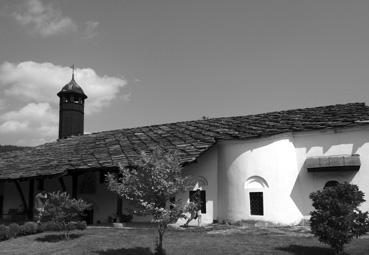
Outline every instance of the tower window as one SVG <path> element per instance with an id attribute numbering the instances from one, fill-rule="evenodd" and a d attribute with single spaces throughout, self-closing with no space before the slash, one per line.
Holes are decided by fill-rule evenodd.
<path id="1" fill-rule="evenodd" d="M 264 215 L 263 204 L 263 192 L 251 192 L 249 193 L 250 199 L 250 211 L 251 215 Z"/>

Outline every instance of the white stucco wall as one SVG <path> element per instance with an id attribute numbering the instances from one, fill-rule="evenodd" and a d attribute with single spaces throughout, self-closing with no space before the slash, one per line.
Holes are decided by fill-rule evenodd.
<path id="1" fill-rule="evenodd" d="M 309 194 L 323 187 L 328 180 L 347 181 L 358 185 L 369 197 L 369 131 L 368 126 L 364 125 L 359 127 L 335 130 L 291 133 L 265 138 L 242 141 L 226 141 L 218 143 L 218 217 L 220 221 L 225 220 L 237 221 L 242 220 L 263 220 L 283 224 L 297 224 L 304 216 L 308 216 L 312 208 Z M 359 172 L 352 172 L 308 173 L 304 165 L 306 158 L 312 156 L 323 156 L 345 154 L 355 154 L 360 154 L 361 166 Z M 249 194 L 253 191 L 262 191 L 264 195 L 264 216 L 250 215 Z M 262 177 L 267 183 L 269 187 L 263 188 L 245 188 L 245 182 L 252 176 Z M 369 209 L 368 201 L 361 207 L 365 210 Z"/>
<path id="2" fill-rule="evenodd" d="M 362 190 L 366 196 L 366 200 L 369 200 L 369 126 L 363 124 L 363 126 L 324 132 L 312 132 L 298 133 L 294 134 L 294 142 L 296 149 L 296 155 L 299 169 L 301 169 L 292 193 L 292 197 L 303 215 L 308 215 L 313 208 L 310 199 L 305 201 L 298 198 L 306 198 L 312 192 L 323 188 L 326 183 L 331 180 L 342 182 L 346 181 L 358 185 L 360 190 Z M 359 154 L 361 163 L 360 171 L 334 172 L 308 173 L 304 164 L 307 157 L 318 156 L 340 155 L 342 154 Z M 361 209 L 369 212 L 369 201 L 362 204 Z"/>
<path id="3" fill-rule="evenodd" d="M 220 220 L 229 220 L 233 221 L 244 220 L 263 220 L 277 222 L 282 217 L 287 219 L 293 222 L 298 220 L 298 211 L 290 199 L 289 195 L 298 174 L 295 149 L 289 134 L 271 138 L 246 141 L 234 141 L 224 142 L 219 144 L 218 162 L 219 166 L 219 177 L 218 186 L 219 202 L 218 213 Z M 249 192 L 254 192 L 262 190 L 264 199 L 264 216 L 250 215 Z M 249 178 L 255 176 L 263 178 L 269 186 L 261 189 L 249 188 L 245 187 L 245 183 Z"/>
<path id="4" fill-rule="evenodd" d="M 218 195 L 217 188 L 218 190 L 217 175 L 217 146 L 214 146 L 198 158 L 197 162 L 190 165 L 184 168 L 184 174 L 188 175 L 194 178 L 195 180 L 198 179 L 206 180 L 207 185 L 202 185 L 201 182 L 195 182 L 191 190 L 196 190 L 198 189 L 206 191 L 206 213 L 201 215 L 201 224 L 212 224 L 214 219 L 217 219 Z M 176 200 L 180 199 L 183 204 L 189 202 L 189 192 L 185 192 L 176 196 Z M 178 224 L 184 224 L 186 220 L 182 219 L 178 221 Z M 192 221 L 189 225 L 197 225 L 197 221 Z"/>

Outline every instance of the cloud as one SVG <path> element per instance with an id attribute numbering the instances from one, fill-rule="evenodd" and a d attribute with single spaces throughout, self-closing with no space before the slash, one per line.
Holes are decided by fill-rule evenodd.
<path id="1" fill-rule="evenodd" d="M 50 63 L 40 63 L 29 61 L 16 64 L 7 62 L 0 65 L 0 93 L 6 96 L 2 101 L 12 101 L 13 106 L 15 101 L 24 105 L 18 109 L 9 111 L 0 115 L 0 134 L 7 134 L 7 138 L 11 138 L 18 141 L 16 143 L 22 145 L 34 145 L 57 139 L 58 123 L 58 104 L 59 100 L 56 94 L 66 84 L 71 80 L 71 69 L 68 67 L 61 66 Z M 82 88 L 88 97 L 85 104 L 85 114 L 93 114 L 100 111 L 107 106 L 116 98 L 120 98 L 120 91 L 126 84 L 125 79 L 104 75 L 98 75 L 92 68 L 77 68 L 75 71 L 75 79 Z"/>
<path id="2" fill-rule="evenodd" d="M 62 87 L 70 81 L 71 77 L 71 68 L 52 64 L 53 63 L 40 63 L 28 61 L 17 64 L 6 62 L 0 65 L 0 84 L 4 89 L 3 93 L 7 96 L 12 96 L 25 102 L 40 102 L 57 103 L 58 101 L 56 94 Z M 90 114 L 99 111 L 104 107 L 108 106 L 113 99 L 115 99 L 119 92 L 127 83 L 124 79 L 105 75 L 100 77 L 92 68 L 75 69 L 75 79 L 82 88 L 88 97 L 85 110 L 86 114 Z"/>
<path id="3" fill-rule="evenodd" d="M 0 98 L 0 109 L 1 111 L 4 107 L 5 109 L 5 100 Z"/>
<path id="4" fill-rule="evenodd" d="M 45 37 L 58 34 L 62 34 L 70 32 L 74 32 L 78 30 L 78 26 L 76 24 L 71 18 L 67 16 L 63 16 L 62 12 L 58 9 L 53 6 L 52 3 L 45 4 L 40 0 L 29 0 L 24 2 L 19 11 L 14 12 L 12 15 L 17 22 L 22 25 L 30 27 L 33 32 L 41 35 Z"/>
<path id="5" fill-rule="evenodd" d="M 58 120 L 57 111 L 51 108 L 50 104 L 46 103 L 30 103 L 20 109 L 8 112 L 0 116 L 0 134 L 5 135 L 11 138 L 17 139 L 17 144 L 30 146 L 49 141 L 54 140 L 57 135 L 58 129 Z"/>
<path id="6" fill-rule="evenodd" d="M 96 36 L 97 34 L 97 28 L 99 24 L 99 22 L 93 21 L 88 21 L 87 23 L 86 21 L 84 33 L 85 34 L 87 38 L 92 38 Z"/>

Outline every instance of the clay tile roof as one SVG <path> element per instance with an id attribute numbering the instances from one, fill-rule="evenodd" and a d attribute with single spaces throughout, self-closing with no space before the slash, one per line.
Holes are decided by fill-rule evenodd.
<path id="1" fill-rule="evenodd" d="M 181 162 L 185 164 L 194 162 L 201 154 L 207 150 L 219 140 L 246 139 L 268 136 L 289 132 L 328 129 L 359 125 L 369 120 L 369 107 L 362 103 L 347 104 L 291 110 L 244 116 L 226 117 L 173 123 L 140 127 L 100 132 L 86 135 L 73 137 L 45 144 L 25 150 L 4 153 L 0 154 L 0 179 L 10 179 L 25 178 L 43 175 L 65 174 L 72 171 L 79 171 L 95 169 L 107 169 L 116 167 L 119 162 L 125 165 L 130 165 L 138 159 L 142 151 L 148 151 L 152 148 L 159 147 L 166 149 L 175 149 L 179 151 Z"/>

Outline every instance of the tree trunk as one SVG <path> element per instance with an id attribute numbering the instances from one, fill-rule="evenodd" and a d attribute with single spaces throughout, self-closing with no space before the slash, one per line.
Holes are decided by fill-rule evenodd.
<path id="1" fill-rule="evenodd" d="M 186 227 L 188 227 L 189 224 L 194 218 L 195 220 L 196 214 L 195 210 L 194 212 L 191 212 L 191 214 L 187 221 L 186 222 L 183 226 Z"/>
<path id="2" fill-rule="evenodd" d="M 155 255 L 165 255 L 165 252 L 163 248 L 163 238 L 166 227 L 166 226 L 162 225 L 164 224 L 159 223 L 158 228 L 158 241 L 156 245 L 156 248 Z"/>

